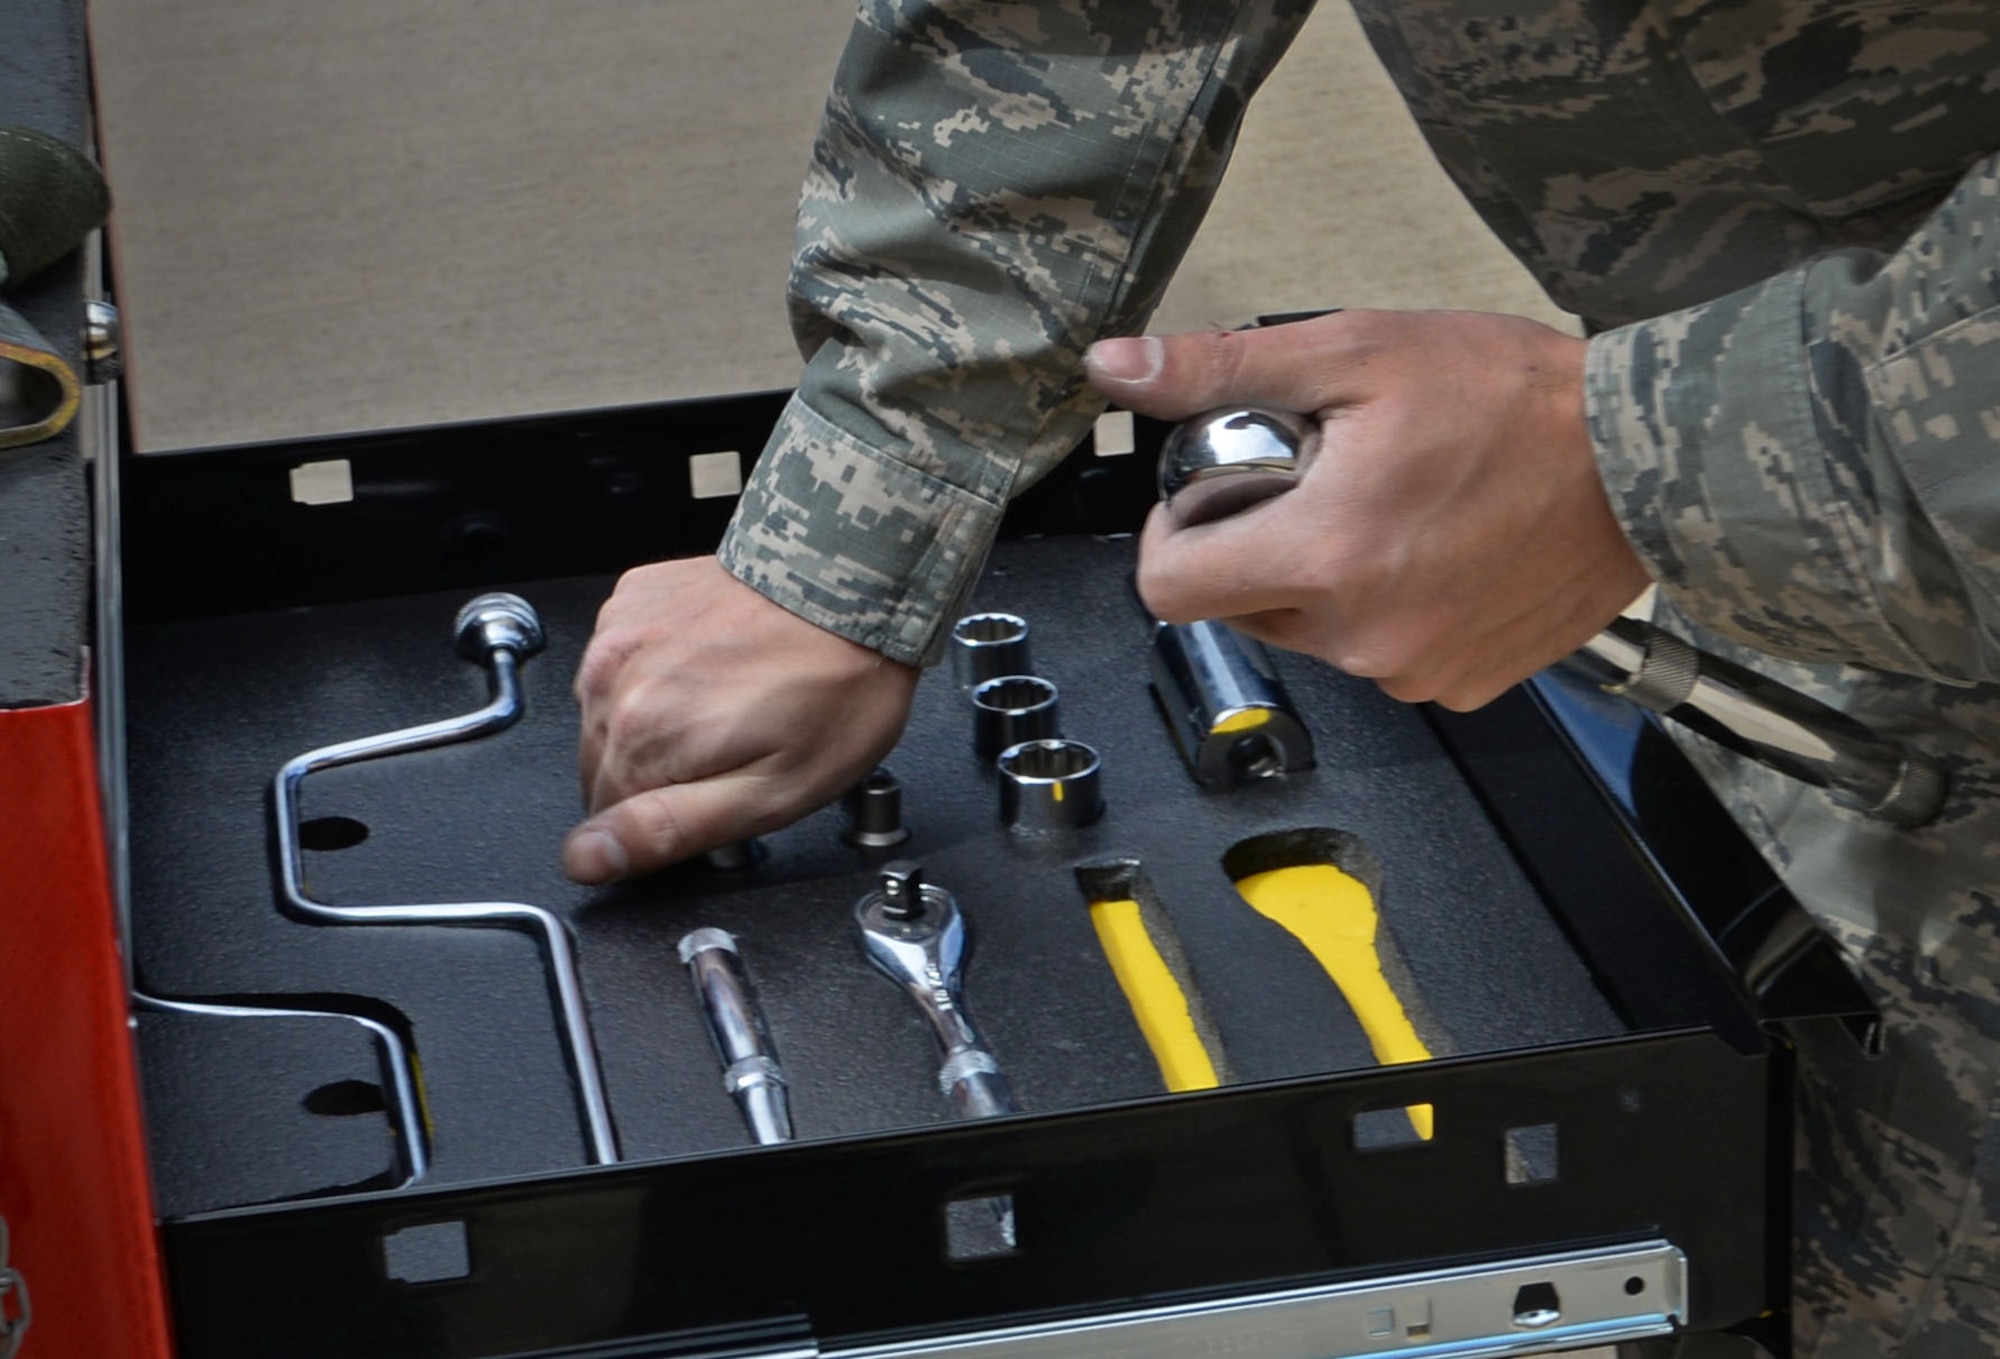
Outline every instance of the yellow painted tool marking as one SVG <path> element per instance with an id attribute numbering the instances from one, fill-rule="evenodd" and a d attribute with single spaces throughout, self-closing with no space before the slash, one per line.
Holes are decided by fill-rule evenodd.
<path id="1" fill-rule="evenodd" d="M 423 1080 L 421 1060 L 416 1051 L 411 1051 L 408 1055 L 412 1084 L 416 1091 L 421 1125 L 428 1136 L 435 1137 L 435 1131 L 427 1096 L 427 1088 Z"/>
<path id="2" fill-rule="evenodd" d="M 1115 977 L 1160 1068 L 1163 1080 L 1170 1092 L 1215 1088 L 1219 1083 L 1215 1068 L 1192 1020 L 1188 1000 L 1144 925 L 1139 904 L 1129 899 L 1090 903 L 1091 919 Z"/>
<path id="3" fill-rule="evenodd" d="M 1215 723 L 1211 729 L 1213 733 L 1224 734 L 1252 730 L 1268 724 L 1272 717 L 1268 708 L 1250 707 L 1227 715 Z"/>
<path id="4" fill-rule="evenodd" d="M 1290 933 L 1303 944 L 1340 988 L 1366 1034 L 1378 1061 L 1391 1064 L 1430 1060 L 1432 1055 L 1417 1033 L 1405 1008 L 1386 979 L 1375 943 L 1380 920 L 1372 895 L 1361 881 L 1329 864 L 1312 864 L 1273 870 L 1243 878 L 1235 883 L 1245 902 Z M 1410 1115 L 1418 1135 L 1427 1140 L 1432 1136 L 1432 1115 L 1428 1105 L 1410 1106 Z"/>

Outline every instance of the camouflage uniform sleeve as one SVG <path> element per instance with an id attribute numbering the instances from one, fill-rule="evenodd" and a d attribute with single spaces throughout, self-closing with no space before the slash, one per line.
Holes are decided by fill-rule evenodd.
<path id="1" fill-rule="evenodd" d="M 1849 661 L 1956 684 L 2000 679 L 2000 156 L 1987 156 L 1894 253 L 1841 250 L 1717 300 L 1604 333 L 1591 341 L 1586 401 L 1601 470 L 1624 528 L 1678 607 L 1703 625 L 1766 652 L 1803 660 Z"/>
<path id="2" fill-rule="evenodd" d="M 1070 0 L 1066 3 L 864 0 L 826 107 L 802 199 L 790 300 L 806 371 L 752 478 L 719 553 L 728 570 L 798 615 L 903 662 L 934 661 L 982 564 L 1006 502 L 1075 446 L 1099 407 L 1082 380 L 1081 353 L 1097 337 L 1142 329 L 1212 197 L 1248 96 L 1276 62 L 1310 9 L 1311 0 Z"/>

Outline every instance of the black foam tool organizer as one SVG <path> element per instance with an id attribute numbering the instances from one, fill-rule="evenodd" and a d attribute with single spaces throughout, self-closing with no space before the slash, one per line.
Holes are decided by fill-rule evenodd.
<path id="1" fill-rule="evenodd" d="M 561 877 L 559 843 L 579 815 L 570 681 L 619 566 L 711 543 L 728 505 L 688 499 L 687 455 L 759 444 L 775 403 L 744 400 L 127 461 L 125 562 L 133 952 L 141 991 L 181 1002 L 361 1015 L 403 1034 L 418 1059 L 433 1165 L 423 1184 L 402 1189 L 381 1079 L 354 1024 L 150 1011 L 139 1030 L 181 1347 L 187 1355 L 658 1353 L 848 1346 L 1196 1296 L 1628 1240 L 1668 1239 L 1688 1253 L 1697 1324 L 1738 1322 L 1763 1308 L 1782 1198 L 1767 1175 L 1767 1121 L 1782 1084 L 1754 1008 L 1699 923 L 1773 888 L 1740 853 L 1693 904 L 1577 755 L 1550 706 L 1523 691 L 1472 717 L 1423 712 L 1307 659 L 1281 658 L 1282 676 L 1317 745 L 1318 768 L 1217 794 L 1191 780 L 1148 689 L 1149 626 L 1129 586 L 1147 459 L 1079 456 L 1019 505 L 974 600 L 1029 620 L 1036 672 L 1059 686 L 1064 732 L 1101 753 L 1105 816 L 1087 829 L 1026 835 L 1000 824 L 995 774 L 974 754 L 972 709 L 945 669 L 929 675 L 893 755 L 911 838 L 895 850 L 955 894 L 974 931 L 966 1001 L 1019 1098 L 1020 1117 L 951 1125 L 928 1033 L 907 998 L 863 961 L 852 912 L 888 854 L 849 847 L 837 805 L 764 839 L 749 868 L 689 866 L 596 892 Z M 280 764 L 309 748 L 473 710 L 487 699 L 486 671 L 454 654 L 452 615 L 473 592 L 512 589 L 540 611 L 549 645 L 525 664 L 525 716 L 504 733 L 311 776 L 301 807 L 311 895 L 339 905 L 496 899 L 548 906 L 571 926 L 624 1164 L 591 1168 L 536 942 L 506 929 L 308 924 L 282 912 L 275 883 L 270 784 Z M 1223 863 L 1247 839 L 1305 828 L 1356 836 L 1378 866 L 1378 902 L 1440 1060 L 1379 1068 L 1340 992 L 1295 939 L 1244 904 Z M 1092 930 L 1080 867 L 1133 862 L 1183 946 L 1237 1084 L 1170 1097 Z M 735 934 L 789 1082 L 798 1144 L 757 1150 L 727 1093 L 675 943 L 700 925 Z M 950 1249 L 949 1205 L 1002 1195 L 1016 1207 L 1019 1249 L 971 1263 Z M 1356 1119 L 1421 1103 L 1435 1109 L 1434 1139 L 1373 1150 Z M 347 461 L 353 501 L 303 506 L 285 492 L 294 466 Z M 1547 1174 L 1508 1171 L 1509 1133 L 1527 1127 L 1554 1137 Z M 1699 804 L 1664 837 L 1715 834 L 1719 812 Z"/>

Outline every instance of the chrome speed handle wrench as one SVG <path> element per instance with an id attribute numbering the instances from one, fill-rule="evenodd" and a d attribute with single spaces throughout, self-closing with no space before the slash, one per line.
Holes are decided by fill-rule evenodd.
<path id="1" fill-rule="evenodd" d="M 335 1019 L 359 1025 L 375 1042 L 385 1078 L 385 1102 L 397 1139 L 396 1148 L 405 1175 L 399 1189 L 414 1186 L 428 1176 L 430 1163 L 429 1137 L 414 1073 L 415 1059 L 398 1033 L 388 1025 L 366 1016 L 346 1011 L 168 999 L 134 991 L 133 1000 L 137 1009 L 218 1018 L 249 1020 L 301 1019 Z"/>
<path id="2" fill-rule="evenodd" d="M 465 715 L 327 746 L 301 754 L 284 765 L 274 781 L 273 802 L 281 895 L 286 908 L 300 918 L 317 923 L 353 925 L 462 925 L 521 929 L 539 938 L 593 1164 L 613 1164 L 619 1155 L 568 926 L 552 912 L 539 906 L 514 903 L 461 903 L 334 906 L 311 899 L 303 876 L 298 793 L 308 775 L 323 770 L 459 742 L 500 731 L 513 724 L 522 712 L 519 663 L 543 645 L 543 631 L 536 611 L 518 596 L 497 593 L 478 596 L 460 610 L 454 628 L 460 654 L 489 668 L 492 699 L 483 707 Z"/>
<path id="3" fill-rule="evenodd" d="M 1621 617 L 1561 663 L 1605 690 L 1666 716 L 1772 769 L 1829 791 L 1837 801 L 1904 828 L 1923 825 L 1936 816 L 1947 794 L 1947 777 L 1936 761 L 1797 691 L 1695 647 L 1650 623 Z M 1309 418 L 1250 406 L 1211 410 L 1174 429 L 1162 447 L 1158 489 L 1173 521 L 1186 527 L 1226 517 L 1292 488 L 1302 472 L 1302 451 L 1315 430 Z"/>
<path id="4" fill-rule="evenodd" d="M 882 868 L 877 888 L 858 900 L 855 911 L 865 953 L 875 967 L 906 990 L 928 1023 L 942 1056 L 937 1083 L 958 1118 L 990 1117 L 1016 1111 L 1008 1080 L 976 1030 L 962 1002 L 961 975 L 968 938 L 964 920 L 951 893 L 922 879 L 921 866 L 901 859 Z"/>

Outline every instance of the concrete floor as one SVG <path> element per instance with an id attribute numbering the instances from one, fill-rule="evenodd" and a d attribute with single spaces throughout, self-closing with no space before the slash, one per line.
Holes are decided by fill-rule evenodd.
<path id="1" fill-rule="evenodd" d="M 793 206 L 819 105 L 853 8 L 849 0 L 378 0 L 92 0 L 104 146 L 117 197 L 115 235 L 140 448 L 162 450 L 786 387 L 798 371 L 781 304 Z M 1561 318 L 1471 214 L 1431 160 L 1344 5 L 1324 5 L 1255 108 L 1222 198 L 1154 326 L 1159 330 L 1236 325 L 1261 312 L 1331 305 L 1465 306 Z"/>

